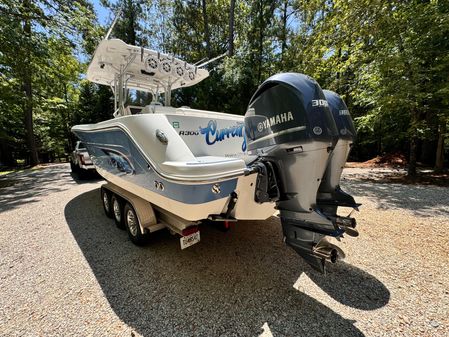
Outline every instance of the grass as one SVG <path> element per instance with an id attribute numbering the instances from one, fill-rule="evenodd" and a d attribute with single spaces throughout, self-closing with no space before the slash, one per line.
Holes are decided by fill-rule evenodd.
<path id="1" fill-rule="evenodd" d="M 0 176 L 9 175 L 7 174 L 15 173 L 19 173 L 24 172 L 28 170 L 37 170 L 42 168 L 42 166 L 38 165 L 37 165 L 33 167 L 18 168 L 14 169 L 9 169 L 4 171 L 0 171 Z"/>
<path id="2" fill-rule="evenodd" d="M 6 175 L 14 172 L 20 172 L 24 170 L 9 170 L 7 171 L 0 171 L 0 176 Z"/>

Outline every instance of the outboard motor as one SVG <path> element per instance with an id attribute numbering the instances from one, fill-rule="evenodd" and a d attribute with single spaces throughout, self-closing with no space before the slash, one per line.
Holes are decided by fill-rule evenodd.
<path id="1" fill-rule="evenodd" d="M 337 247 L 327 242 L 324 236 L 328 235 L 338 237 L 345 231 L 323 213 L 317 205 L 317 194 L 327 167 L 330 155 L 338 140 L 338 134 L 336 125 L 323 92 L 318 83 L 312 78 L 302 74 L 292 73 L 284 73 L 272 76 L 261 85 L 251 99 L 245 118 L 248 153 L 258 156 L 259 160 L 254 164 L 254 168 L 259 172 L 255 198 L 257 202 L 275 201 L 280 212 L 285 242 L 298 252 L 311 266 L 323 272 L 326 260 L 334 262 L 345 254 Z"/>
<path id="2" fill-rule="evenodd" d="M 327 167 L 318 191 L 318 206 L 323 213 L 334 221 L 339 227 L 344 229 L 347 234 L 351 236 L 359 236 L 355 229 L 356 223 L 354 218 L 349 217 L 337 216 L 337 210 L 338 206 L 351 207 L 357 210 L 360 204 L 356 203 L 352 196 L 341 190 L 340 185 L 341 174 L 348 157 L 350 150 L 355 139 L 356 133 L 349 111 L 345 103 L 337 93 L 327 90 L 323 90 L 325 96 L 334 119 L 338 130 L 338 140 L 330 156 Z"/>

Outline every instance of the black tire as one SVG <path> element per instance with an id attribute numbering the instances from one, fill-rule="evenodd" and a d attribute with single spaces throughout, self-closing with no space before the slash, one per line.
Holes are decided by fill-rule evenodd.
<path id="1" fill-rule="evenodd" d="M 111 207 L 113 218 L 117 227 L 121 229 L 124 229 L 123 210 L 123 203 L 121 199 L 117 195 L 113 194 L 112 193 L 111 200 Z"/>
<path id="2" fill-rule="evenodd" d="M 111 193 L 107 190 L 105 188 L 101 187 L 101 198 L 103 206 L 104 211 L 106 216 L 110 218 L 113 218 L 112 206 L 111 201 Z"/>
<path id="3" fill-rule="evenodd" d="M 149 233 L 142 233 L 137 215 L 134 209 L 130 203 L 126 203 L 124 207 L 123 216 L 125 225 L 129 236 L 131 241 L 135 244 L 139 246 L 145 245 L 148 241 L 149 237 Z"/>
<path id="4" fill-rule="evenodd" d="M 70 160 L 70 164 L 71 172 L 73 173 L 77 173 L 77 166 L 71 161 Z"/>
<path id="5" fill-rule="evenodd" d="M 76 174 L 78 174 L 78 178 L 81 180 L 86 180 L 87 178 L 87 174 L 86 170 L 78 167 L 77 169 L 78 173 Z"/>

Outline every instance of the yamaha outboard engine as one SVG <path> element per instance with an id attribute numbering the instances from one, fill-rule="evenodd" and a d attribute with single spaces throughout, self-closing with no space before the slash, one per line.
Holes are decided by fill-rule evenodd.
<path id="1" fill-rule="evenodd" d="M 294 73 L 283 73 L 271 77 L 261 85 L 251 99 L 245 118 L 245 123 L 248 151 L 250 155 L 258 155 L 259 159 L 253 166 L 259 172 L 255 198 L 257 202 L 275 201 L 279 210 L 285 241 L 289 245 L 294 249 L 314 268 L 324 272 L 325 260 L 335 262 L 339 257 L 343 258 L 344 254 L 339 248 L 326 241 L 325 235 L 338 237 L 344 232 L 333 220 L 324 214 L 317 205 L 317 194 L 327 167 L 330 155 L 338 140 L 337 128 L 322 90 L 315 80 L 305 75 Z"/>
<path id="2" fill-rule="evenodd" d="M 325 96 L 334 119 L 338 130 L 338 140 L 330 156 L 327 167 L 318 191 L 318 206 L 323 213 L 331 219 L 350 236 L 357 236 L 358 234 L 355 228 L 356 224 L 355 219 L 350 217 L 338 216 L 337 211 L 338 206 L 351 207 L 357 210 L 360 205 L 355 202 L 354 198 L 345 192 L 340 187 L 340 183 L 341 175 L 349 154 L 350 150 L 355 139 L 356 133 L 348 108 L 342 99 L 337 93 L 327 90 L 323 90 Z"/>

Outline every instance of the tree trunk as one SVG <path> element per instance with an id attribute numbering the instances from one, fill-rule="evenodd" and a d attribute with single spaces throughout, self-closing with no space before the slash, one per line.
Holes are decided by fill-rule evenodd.
<path id="1" fill-rule="evenodd" d="M 284 54 L 287 48 L 287 14 L 288 4 L 288 0 L 285 0 L 284 2 L 284 6 L 282 16 L 282 36 L 281 55 L 281 62 L 284 63 Z"/>
<path id="2" fill-rule="evenodd" d="M 410 149 L 409 158 L 408 171 L 407 173 L 408 177 L 415 177 L 417 172 L 416 172 L 417 150 L 417 141 L 418 141 L 416 133 L 416 126 L 418 119 L 417 112 L 415 111 L 411 111 L 411 115 L 412 117 L 411 122 L 411 126 L 413 129 L 410 135 Z"/>
<path id="3" fill-rule="evenodd" d="M 137 45 L 137 39 L 136 28 L 138 17 L 138 5 L 134 4 L 132 0 L 123 0 L 120 5 L 116 5 L 122 8 L 122 12 L 121 19 L 119 22 L 115 31 L 116 37 L 124 41 L 125 43 L 133 45 Z"/>
<path id="4" fill-rule="evenodd" d="M 407 175 L 410 177 L 415 177 L 417 172 L 416 171 L 416 164 L 417 144 L 417 140 L 415 136 L 410 137 L 410 148 L 409 161 Z"/>
<path id="5" fill-rule="evenodd" d="M 438 170 L 442 170 L 444 165 L 444 137 L 446 130 L 446 122 L 444 120 L 440 121 L 438 140 L 437 148 L 436 152 L 436 156 L 435 169 Z"/>
<path id="6" fill-rule="evenodd" d="M 66 141 L 65 150 L 66 154 L 69 154 L 71 150 L 71 140 L 70 142 L 71 134 L 71 129 L 70 125 L 71 117 L 71 112 L 72 108 L 69 101 L 67 85 L 68 84 L 63 84 L 64 95 L 64 99 L 67 107 L 66 114 L 63 114 L 63 118 L 65 127 L 65 135 Z"/>
<path id="7" fill-rule="evenodd" d="M 202 7 L 204 26 L 204 34 L 206 46 L 206 50 L 207 56 L 210 60 L 211 57 L 210 38 L 209 26 L 208 23 L 207 11 L 207 7 L 206 0 L 202 0 Z"/>
<path id="8" fill-rule="evenodd" d="M 260 0 L 258 4 L 259 6 L 259 28 L 258 26 L 259 31 L 258 52 L 258 66 L 257 77 L 257 81 L 258 85 L 261 82 L 262 68 L 263 49 L 264 31 L 265 27 L 266 29 L 264 22 L 264 17 L 263 4 Z"/>
<path id="9" fill-rule="evenodd" d="M 419 114 L 413 107 L 411 110 L 411 131 L 409 136 L 410 142 L 410 149 L 408 171 L 407 173 L 408 177 L 416 177 L 417 146 L 417 133 L 416 126 L 419 119 Z M 397 45 L 401 55 L 402 55 L 405 68 L 405 72 L 411 83 L 418 87 L 418 82 L 415 78 L 414 73 L 412 70 L 413 69 L 405 52 L 404 44 L 401 33 L 398 26 L 396 27 L 396 33 L 393 35 L 397 37 Z M 412 104 L 419 103 L 416 97 L 413 93 L 409 93 L 409 101 L 414 102 Z M 393 14 L 393 2 L 389 0 L 388 5 L 390 10 Z M 420 106 L 420 104 L 416 104 L 416 106 Z"/>
<path id="10" fill-rule="evenodd" d="M 24 13 L 25 17 L 23 25 L 23 30 L 26 37 L 26 43 L 25 50 L 26 56 L 23 61 L 23 89 L 25 93 L 24 112 L 27 143 L 30 156 L 29 164 L 32 166 L 36 165 L 38 162 L 37 150 L 34 136 L 33 117 L 33 104 L 32 81 L 32 72 L 30 56 L 31 40 L 31 23 L 28 14 L 31 10 L 28 10 L 28 13 Z M 30 0 L 24 0 L 24 9 L 26 10 L 30 8 Z"/>
<path id="11" fill-rule="evenodd" d="M 435 164 L 436 160 L 436 154 L 435 150 L 437 146 L 438 138 L 438 128 L 434 128 L 436 129 L 432 130 L 434 133 L 434 137 L 436 137 L 436 139 L 423 139 L 421 142 L 421 149 L 418 145 L 418 156 L 417 160 L 427 166 L 431 166 Z"/>
<path id="12" fill-rule="evenodd" d="M 12 152 L 12 147 L 6 139 L 0 139 L 0 165 L 6 166 L 8 167 L 12 167 L 16 165 Z"/>
<path id="13" fill-rule="evenodd" d="M 229 33 L 228 50 L 228 54 L 229 56 L 233 56 L 234 52 L 234 25 L 235 5 L 235 0 L 231 0 L 230 4 L 230 8 L 229 27 Z"/>
<path id="14" fill-rule="evenodd" d="M 129 19 L 128 24 L 126 28 L 127 32 L 127 41 L 125 41 L 129 44 L 136 45 L 137 43 L 136 29 L 137 11 L 138 9 L 136 8 L 131 0 L 129 0 L 127 6 L 128 4 L 128 11 Z"/>
<path id="15" fill-rule="evenodd" d="M 382 156 L 383 154 L 383 131 L 382 118 L 380 118 L 379 121 L 379 128 L 377 132 L 378 136 L 377 143 L 378 141 L 377 148 L 377 155 Z"/>

